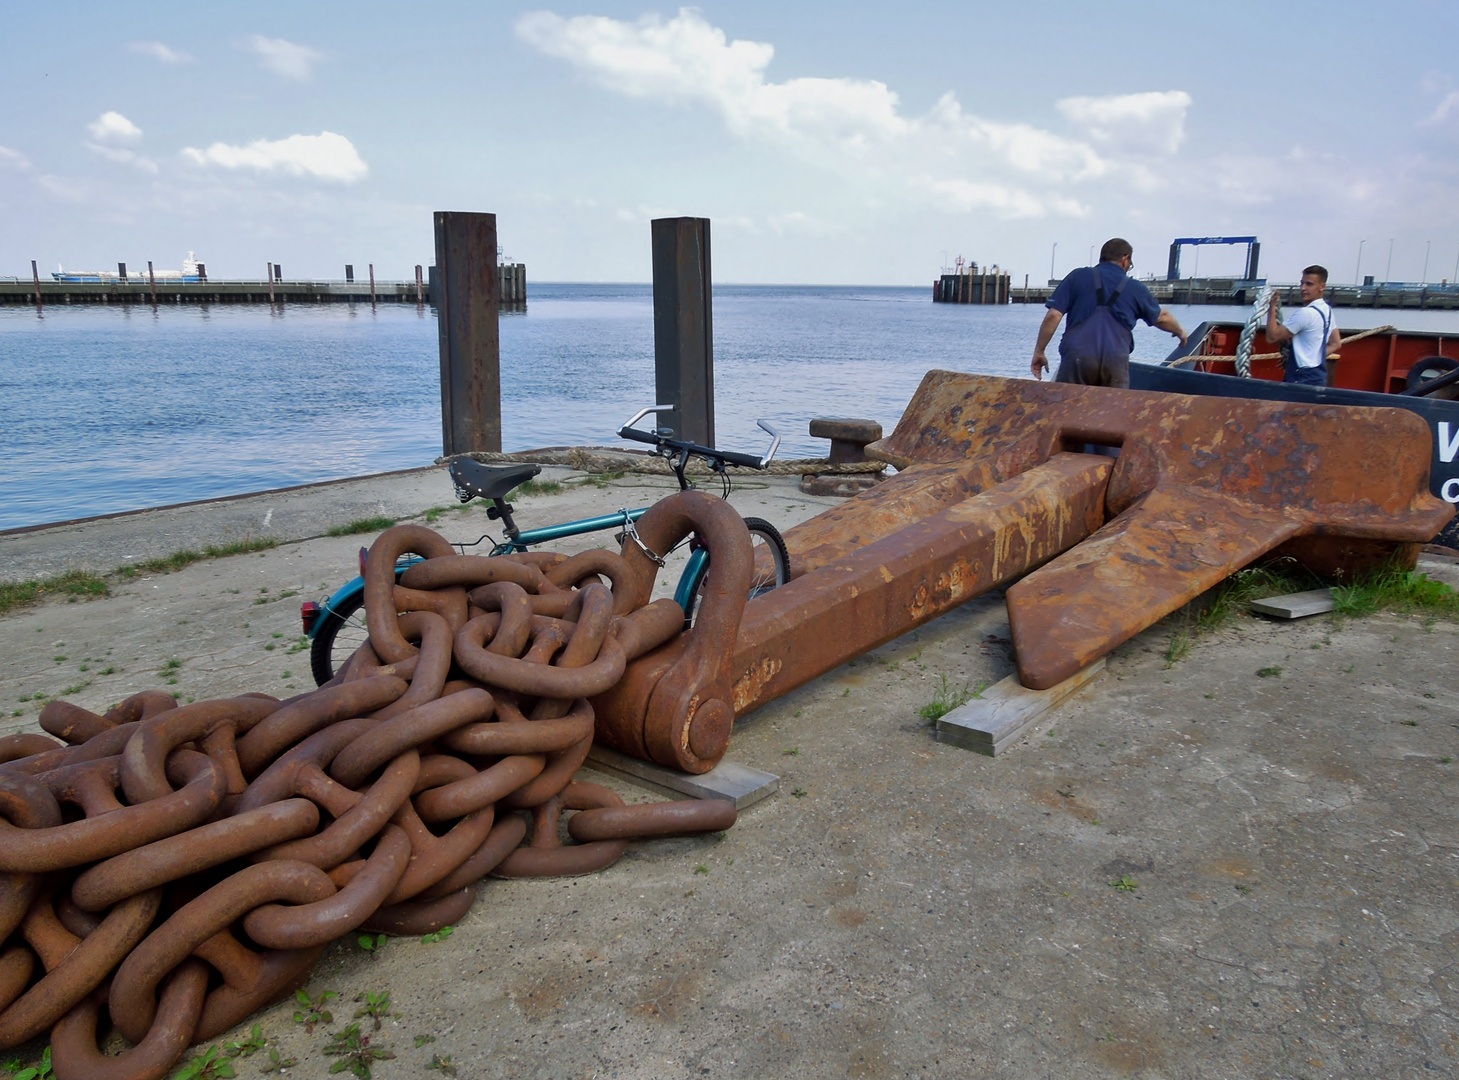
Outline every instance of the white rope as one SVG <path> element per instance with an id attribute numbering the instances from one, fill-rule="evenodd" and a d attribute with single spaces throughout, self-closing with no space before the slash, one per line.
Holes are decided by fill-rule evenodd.
<path id="1" fill-rule="evenodd" d="M 1251 364 L 1256 332 L 1265 321 L 1271 297 L 1278 291 L 1271 286 L 1263 286 L 1242 331 L 1238 345 L 1235 360 L 1236 374 L 1243 378 L 1251 378 Z"/>

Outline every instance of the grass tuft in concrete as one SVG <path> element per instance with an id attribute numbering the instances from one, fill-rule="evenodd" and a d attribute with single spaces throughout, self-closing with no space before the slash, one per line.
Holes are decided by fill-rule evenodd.
<path id="1" fill-rule="evenodd" d="M 1217 631 L 1246 613 L 1251 601 L 1264 597 L 1308 590 L 1319 587 L 1322 583 L 1308 571 L 1293 562 L 1244 569 L 1224 580 L 1171 616 L 1172 628 L 1165 655 L 1166 667 L 1171 667 L 1186 657 L 1201 636 Z"/>
<path id="2" fill-rule="evenodd" d="M 396 519 L 381 516 L 361 519 L 329 529 L 327 535 L 336 537 L 373 532 L 380 532 L 393 527 L 396 523 Z"/>
<path id="3" fill-rule="evenodd" d="M 48 578 L 23 582 L 0 582 L 0 615 L 30 605 L 46 595 L 67 595 L 72 599 L 109 595 L 109 587 L 103 578 L 89 572 L 76 570 Z"/>
<path id="4" fill-rule="evenodd" d="M 513 495 L 523 497 L 560 494 L 564 489 L 563 485 L 560 481 L 552 480 L 539 481 L 534 479 L 529 479 L 513 490 Z"/>
<path id="5" fill-rule="evenodd" d="M 139 571 L 166 573 L 182 569 L 191 564 L 209 558 L 217 558 L 266 550 L 277 547 L 279 542 L 276 538 L 258 537 L 235 541 L 220 545 L 207 545 L 202 550 L 184 549 L 166 556 L 117 568 L 116 574 L 129 578 Z"/>
<path id="6" fill-rule="evenodd" d="M 1362 617 L 1382 610 L 1459 618 L 1459 593 L 1446 584 L 1429 578 L 1424 574 L 1389 565 L 1366 578 L 1347 585 L 1333 587 L 1334 615 L 1338 617 Z"/>
<path id="7" fill-rule="evenodd" d="M 929 722 L 935 722 L 953 710 L 965 704 L 970 700 L 981 698 L 982 692 L 986 685 L 981 683 L 974 687 L 971 683 L 959 688 L 951 687 L 945 674 L 940 677 L 939 687 L 932 701 L 918 708 L 918 715 Z"/>

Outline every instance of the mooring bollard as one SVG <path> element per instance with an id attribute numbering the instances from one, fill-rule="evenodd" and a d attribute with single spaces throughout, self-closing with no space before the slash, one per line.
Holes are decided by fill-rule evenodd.
<path id="1" fill-rule="evenodd" d="M 866 462 L 865 446 L 882 438 L 882 426 L 874 420 L 838 417 L 812 418 L 809 424 L 810 437 L 830 440 L 828 463 L 832 465 Z M 800 488 L 806 494 L 849 497 L 875 485 L 885 477 L 880 473 L 839 474 L 835 473 L 822 474 L 808 473 L 802 476 Z"/>
<path id="2" fill-rule="evenodd" d="M 434 213 L 436 258 L 432 298 L 438 309 L 444 456 L 476 451 L 501 452 L 499 332 L 499 276 L 496 263 L 497 241 L 495 214 L 456 212 Z"/>
<path id="3" fill-rule="evenodd" d="M 658 415 L 657 425 L 671 428 L 679 438 L 714 447 L 713 354 L 710 242 L 710 220 L 686 217 L 652 220 L 652 238 L 656 401 L 676 405 L 675 412 Z"/>

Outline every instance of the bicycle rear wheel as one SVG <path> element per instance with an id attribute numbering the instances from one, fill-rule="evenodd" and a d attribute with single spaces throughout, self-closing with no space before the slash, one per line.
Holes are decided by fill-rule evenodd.
<path id="1" fill-rule="evenodd" d="M 788 550 L 777 528 L 765 519 L 750 517 L 744 519 L 751 538 L 754 560 L 748 595 L 750 600 L 788 582 L 790 578 Z M 692 601 L 686 614 L 686 626 L 692 626 L 713 573 L 712 562 L 706 564 L 703 574 L 694 589 Z"/>
<path id="2" fill-rule="evenodd" d="M 313 640 L 311 650 L 311 670 L 318 686 L 329 682 L 349 658 L 368 639 L 362 591 L 326 612 Z"/>
<path id="3" fill-rule="evenodd" d="M 790 576 L 789 556 L 784 540 L 776 527 L 768 521 L 755 517 L 743 519 L 750 533 L 754 555 L 754 566 L 749 591 L 749 598 L 753 599 L 765 592 L 788 583 Z"/>

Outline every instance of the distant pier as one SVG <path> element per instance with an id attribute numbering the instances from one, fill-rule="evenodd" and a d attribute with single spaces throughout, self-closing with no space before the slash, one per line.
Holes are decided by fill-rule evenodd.
<path id="1" fill-rule="evenodd" d="M 1333 308 L 1361 308 L 1427 310 L 1459 310 L 1459 285 L 1452 283 L 1371 282 L 1360 286 L 1329 283 L 1323 297 Z M 1186 278 L 1175 281 L 1142 280 L 1157 302 L 1166 305 L 1195 305 L 1247 306 L 1254 303 L 1266 283 L 1225 279 Z M 934 283 L 934 300 L 940 302 L 984 304 L 999 303 L 1045 304 L 1059 283 L 1051 280 L 1047 285 L 1015 285 L 1006 289 L 1003 299 L 994 299 L 997 290 L 991 283 L 993 275 L 987 275 L 989 285 L 981 280 L 984 275 L 948 274 Z M 1288 308 L 1300 306 L 1299 285 L 1276 285 L 1281 305 Z"/>
<path id="2" fill-rule="evenodd" d="M 151 280 L 144 274 L 131 273 L 126 280 L 86 281 L 60 281 L 52 279 L 0 278 L 0 305 L 122 304 L 266 304 L 273 303 L 312 304 L 334 303 L 428 304 L 433 301 L 425 274 L 415 281 L 293 280 Z M 500 306 L 509 310 L 524 308 L 527 297 L 525 264 L 499 265 Z"/>

